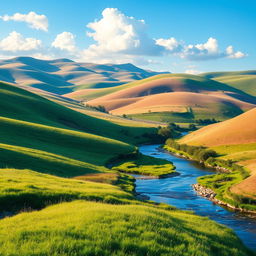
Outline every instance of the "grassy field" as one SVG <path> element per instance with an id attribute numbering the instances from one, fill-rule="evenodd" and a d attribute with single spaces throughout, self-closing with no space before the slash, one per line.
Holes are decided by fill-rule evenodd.
<path id="1" fill-rule="evenodd" d="M 3 255 L 26 255 L 74 255 L 93 255 L 97 256 L 120 255 L 136 255 L 141 256 L 145 255 L 206 256 L 220 255 L 225 256 L 235 255 L 244 256 L 251 255 L 232 232 L 223 226 L 218 224 L 203 217 L 199 217 L 192 214 L 176 211 L 170 211 L 158 209 L 154 207 L 127 205 L 115 205 L 78 201 L 68 203 L 63 203 L 58 205 L 52 206 L 40 211 L 31 213 L 22 213 L 17 216 L 5 219 L 0 221 L 0 254 Z"/>
<path id="2" fill-rule="evenodd" d="M 41 209 L 48 205 L 55 204 L 60 202 L 71 201 L 79 199 L 94 201 L 106 202 L 110 201 L 114 203 L 128 203 L 132 200 L 134 201 L 132 194 L 124 191 L 119 187 L 114 185 L 73 179 L 67 179 L 45 174 L 44 174 L 29 170 L 5 169 L 0 169 L 0 212 L 7 211 L 16 212 L 25 209 Z"/>
<path id="3" fill-rule="evenodd" d="M 191 107 L 189 111 L 185 110 L 189 108 L 185 108 L 184 107 L 185 111 L 179 112 L 154 112 L 128 115 L 129 117 L 138 119 L 143 120 L 151 120 L 159 122 L 164 122 L 187 123 L 193 123 L 197 120 L 202 119 L 209 119 L 209 117 L 214 117 L 215 120 L 222 121 L 236 116 L 242 113 L 242 110 L 235 106 L 236 105 L 218 103 L 220 104 L 209 104 L 202 107 L 197 106 Z"/>
<path id="4" fill-rule="evenodd" d="M 154 176 L 159 177 L 163 177 L 169 174 L 171 174 L 175 172 L 175 167 L 168 161 L 161 159 L 157 159 L 149 156 L 139 155 L 138 159 L 132 160 L 127 159 L 125 160 L 120 162 L 112 168 L 112 170 L 124 172 L 137 174 Z"/>

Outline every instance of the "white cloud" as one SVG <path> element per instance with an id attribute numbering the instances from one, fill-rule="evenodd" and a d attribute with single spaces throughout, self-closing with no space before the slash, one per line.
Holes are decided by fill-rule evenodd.
<path id="1" fill-rule="evenodd" d="M 27 23 L 30 27 L 39 30 L 48 31 L 48 20 L 46 16 L 44 15 L 40 15 L 32 11 L 26 14 L 16 13 L 15 14 L 11 16 L 7 15 L 1 16 L 0 17 L 3 21 L 14 21 L 23 22 Z"/>
<path id="2" fill-rule="evenodd" d="M 182 50 L 182 43 L 178 41 L 173 37 L 168 38 L 170 39 L 165 39 L 161 38 L 156 40 L 156 44 L 164 47 L 167 51 L 172 53 L 179 52 Z"/>
<path id="3" fill-rule="evenodd" d="M 132 55 L 151 55 L 149 56 L 159 55 L 164 49 L 162 46 L 156 45 L 155 41 L 146 34 L 146 26 L 144 20 L 138 20 L 133 17 L 126 16 L 116 8 L 107 8 L 103 10 L 101 19 L 88 24 L 87 27 L 94 31 L 86 34 L 97 42 L 94 44 L 90 45 L 88 49 L 83 53 L 89 57 L 109 57 L 113 54 Z"/>
<path id="4" fill-rule="evenodd" d="M 58 34 L 55 39 L 52 43 L 52 46 L 56 48 L 58 48 L 62 50 L 66 50 L 67 51 L 72 52 L 76 50 L 75 41 L 75 37 L 72 33 L 68 32 L 63 32 L 59 34 Z"/>
<path id="5" fill-rule="evenodd" d="M 13 31 L 5 38 L 0 41 L 0 50 L 3 51 L 15 52 L 22 51 L 28 51 L 35 50 L 41 47 L 42 42 L 40 40 L 33 38 L 25 38 L 19 33 L 15 31 Z"/>
<path id="6" fill-rule="evenodd" d="M 183 51 L 180 54 L 181 57 L 187 59 L 194 61 L 202 60 L 206 60 L 222 58 L 241 58 L 246 56 L 244 53 L 240 52 L 234 52 L 233 47 L 231 46 L 227 47 L 226 51 L 221 51 L 219 48 L 217 39 L 210 37 L 207 41 L 206 43 L 193 45 L 189 45 L 185 46 Z"/>
<path id="7" fill-rule="evenodd" d="M 233 46 L 228 46 L 226 49 L 226 53 L 228 58 L 235 59 L 243 58 L 247 56 L 247 55 L 243 53 L 240 51 L 235 52 L 233 48 Z"/>

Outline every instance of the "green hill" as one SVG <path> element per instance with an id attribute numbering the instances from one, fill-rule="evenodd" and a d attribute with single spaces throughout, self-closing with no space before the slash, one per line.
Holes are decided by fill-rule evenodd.
<path id="1" fill-rule="evenodd" d="M 38 171 L 67 177 L 81 175 L 86 173 L 106 171 L 105 164 L 110 159 L 120 154 L 125 154 L 133 152 L 136 148 L 129 143 L 135 144 L 146 139 L 141 134 L 153 132 L 156 128 L 122 126 L 107 120 L 102 119 L 83 114 L 55 103 L 35 94 L 5 83 L 1 83 L 0 88 L 0 148 L 1 152 L 0 157 L 0 166 L 3 168 L 7 167 L 18 168 L 28 168 Z"/>
<path id="2" fill-rule="evenodd" d="M 155 128 L 148 128 L 144 126 L 140 127 L 139 125 L 133 127 L 126 125 L 119 125 L 114 123 L 110 120 L 106 120 L 77 112 L 40 96 L 30 92 L 5 83 L 0 83 L 0 116 L 20 120 L 41 124 L 67 129 L 77 130 L 102 136 L 127 142 L 134 144 L 144 142 L 137 138 L 145 132 L 153 132 Z"/>
<path id="3" fill-rule="evenodd" d="M 202 76 L 208 78 L 214 79 L 216 81 L 227 84 L 228 85 L 245 92 L 246 93 L 251 95 L 256 96 L 256 73 L 255 69 L 250 71 L 243 71 L 225 72 L 221 72 L 203 73 Z"/>

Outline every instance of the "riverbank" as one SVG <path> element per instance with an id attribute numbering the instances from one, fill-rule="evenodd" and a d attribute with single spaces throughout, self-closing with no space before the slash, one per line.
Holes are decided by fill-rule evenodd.
<path id="1" fill-rule="evenodd" d="M 145 145 L 140 147 L 139 146 L 139 151 L 143 154 L 171 161 L 176 167 L 176 171 L 180 173 L 179 176 L 163 179 L 136 179 L 136 192 L 148 196 L 151 201 L 168 204 L 178 208 L 179 209 L 187 211 L 193 211 L 195 214 L 207 217 L 220 223 L 225 225 L 234 230 L 236 234 L 240 237 L 247 246 L 256 250 L 256 219 L 251 217 L 247 214 L 226 208 L 214 203 L 206 198 L 198 195 L 192 187 L 192 184 L 197 183 L 197 178 L 209 175 L 214 173 L 213 169 L 210 169 L 203 166 L 194 161 L 189 161 L 184 158 L 174 156 L 166 151 L 159 148 L 162 145 Z"/>
<path id="2" fill-rule="evenodd" d="M 201 196 L 206 198 L 219 205 L 227 207 L 233 210 L 238 211 L 245 213 L 255 214 L 256 217 L 256 211 L 252 211 L 248 210 L 238 207 L 236 207 L 232 205 L 222 201 L 216 198 L 216 194 L 217 195 L 212 189 L 208 188 L 205 187 L 198 183 L 194 184 L 192 184 L 193 189 Z"/>
<path id="3" fill-rule="evenodd" d="M 236 210 L 250 213 L 255 212 L 256 214 L 256 202 L 252 199 L 244 196 L 231 193 L 230 188 L 234 185 L 239 183 L 249 176 L 248 172 L 241 166 L 231 161 L 227 161 L 222 159 L 215 158 L 217 157 L 217 153 L 209 149 L 202 147 L 198 147 L 181 144 L 171 140 L 167 140 L 166 144 L 163 148 L 168 151 L 175 155 L 192 161 L 196 161 L 200 164 L 209 168 L 211 168 L 217 172 L 216 174 L 208 176 L 198 178 L 196 182 L 208 189 L 210 189 L 215 192 L 216 203 Z"/>

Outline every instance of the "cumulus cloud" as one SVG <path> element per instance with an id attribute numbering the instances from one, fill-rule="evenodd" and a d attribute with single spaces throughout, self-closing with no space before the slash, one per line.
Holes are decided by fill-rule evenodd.
<path id="1" fill-rule="evenodd" d="M 147 27 L 144 20 L 134 18 L 126 15 L 116 8 L 107 8 L 103 10 L 101 18 L 90 23 L 86 27 L 91 30 L 86 34 L 95 41 L 94 43 L 83 49 L 77 47 L 75 41 L 75 35 L 70 32 L 65 31 L 57 35 L 49 47 L 42 48 L 40 40 L 33 38 L 25 38 L 19 33 L 14 31 L 10 33 L 8 37 L 0 40 L 0 51 L 21 52 L 39 49 L 41 50 L 33 53 L 46 58 L 52 56 L 61 57 L 65 56 L 77 60 L 89 62 L 107 63 L 120 63 L 131 62 L 138 65 L 143 65 L 152 64 L 155 60 L 152 59 L 164 56 L 174 56 L 193 61 L 201 61 L 222 58 L 238 59 L 248 56 L 240 51 L 235 51 L 232 45 L 222 49 L 219 46 L 216 38 L 210 37 L 205 43 L 192 44 L 179 40 L 174 37 L 160 38 L 154 39 L 147 34 Z M 12 16 L 6 15 L 0 17 L 4 21 L 12 21 L 25 22 L 31 27 L 38 30 L 48 31 L 48 18 L 44 15 L 40 15 L 34 12 L 30 12 L 26 14 L 16 13 Z M 188 68 L 187 72 L 193 73 L 198 72 L 193 68 Z"/>
<path id="2" fill-rule="evenodd" d="M 75 41 L 75 36 L 70 32 L 63 32 L 59 34 L 58 34 L 53 42 L 52 41 L 52 46 L 56 48 L 58 48 L 62 50 L 66 50 L 67 51 L 72 52 L 76 50 Z"/>
<path id="3" fill-rule="evenodd" d="M 202 60 L 206 60 L 222 58 L 240 58 L 245 57 L 245 54 L 241 52 L 234 52 L 233 47 L 234 46 L 230 46 L 225 50 L 227 51 L 221 51 L 219 48 L 217 39 L 210 37 L 206 42 L 202 44 L 191 45 L 184 46 L 183 50 L 180 54 L 181 57 L 187 59 L 194 61 Z"/>
<path id="4" fill-rule="evenodd" d="M 101 19 L 94 22 L 88 24 L 87 27 L 91 29 L 94 32 L 88 32 L 87 35 L 92 38 L 97 42 L 89 46 L 89 48 L 84 52 L 89 56 L 105 56 L 113 54 L 111 53 L 116 53 L 128 55 L 147 55 L 151 56 L 158 55 L 165 49 L 161 46 L 156 44 L 155 41 L 146 34 L 146 25 L 144 20 L 138 20 L 133 17 L 127 16 L 115 8 L 107 8 L 103 10 Z"/>
<path id="5" fill-rule="evenodd" d="M 226 53 L 228 58 L 235 59 L 243 58 L 247 56 L 247 55 L 240 51 L 235 52 L 233 48 L 233 46 L 228 46 L 226 49 Z"/>
<path id="6" fill-rule="evenodd" d="M 28 24 L 31 28 L 39 30 L 48 31 L 48 20 L 46 16 L 44 15 L 40 15 L 32 11 L 26 14 L 16 13 L 13 15 L 12 16 L 8 15 L 0 16 L 0 18 L 4 21 L 13 21 L 24 22 Z"/>
<path id="7" fill-rule="evenodd" d="M 22 51 L 28 51 L 35 50 L 41 47 L 42 41 L 34 38 L 24 38 L 23 35 L 15 31 L 13 31 L 5 38 L 0 41 L 0 50 L 3 51 L 15 52 Z"/>
<path id="8" fill-rule="evenodd" d="M 161 46 L 165 48 L 169 53 L 176 53 L 182 51 L 183 45 L 182 47 L 182 43 L 178 41 L 178 40 L 173 37 L 172 37 L 168 39 L 159 38 L 161 39 L 156 39 L 156 44 Z"/>

